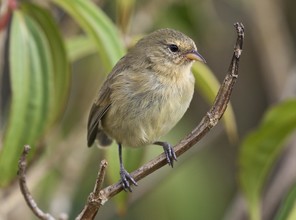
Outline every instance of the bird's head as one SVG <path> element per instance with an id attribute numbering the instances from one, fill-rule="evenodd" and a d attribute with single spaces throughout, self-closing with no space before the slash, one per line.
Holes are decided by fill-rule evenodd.
<path id="1" fill-rule="evenodd" d="M 137 52 L 138 56 L 141 56 L 145 62 L 150 64 L 152 68 L 153 67 L 157 67 L 157 69 L 162 69 L 165 71 L 179 69 L 177 68 L 191 67 L 192 62 L 195 61 L 206 62 L 204 58 L 198 53 L 196 46 L 193 40 L 184 34 L 178 31 L 171 29 L 160 29 L 148 35 L 139 41 L 135 46 L 134 50 Z"/>

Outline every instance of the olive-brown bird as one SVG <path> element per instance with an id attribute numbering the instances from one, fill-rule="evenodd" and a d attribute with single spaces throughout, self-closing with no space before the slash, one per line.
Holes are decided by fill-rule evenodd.
<path id="1" fill-rule="evenodd" d="M 87 140 L 90 147 L 97 138 L 100 146 L 106 146 L 111 144 L 113 139 L 117 142 L 119 151 L 120 171 L 121 180 L 124 190 L 131 190 L 131 183 L 137 186 L 137 183 L 125 169 L 122 160 L 122 146 L 137 147 L 153 144 L 162 146 L 164 150 L 168 164 L 173 167 L 173 161 L 176 160 L 176 156 L 170 144 L 166 142 L 159 141 L 160 138 L 171 130 L 184 114 L 189 106 L 194 92 L 194 77 L 191 72 L 191 68 L 193 61 L 198 61 L 205 62 L 204 58 L 198 53 L 194 41 L 182 33 L 172 29 L 160 29 L 143 38 L 122 58 L 118 61 L 102 86 L 96 99 L 93 104 L 89 115 Z"/>

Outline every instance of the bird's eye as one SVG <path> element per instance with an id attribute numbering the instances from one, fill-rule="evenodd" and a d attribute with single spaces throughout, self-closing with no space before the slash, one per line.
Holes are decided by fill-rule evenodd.
<path id="1" fill-rule="evenodd" d="M 179 50 L 178 46 L 174 44 L 172 44 L 168 45 L 168 46 L 171 52 L 175 52 L 174 53 L 179 51 Z"/>

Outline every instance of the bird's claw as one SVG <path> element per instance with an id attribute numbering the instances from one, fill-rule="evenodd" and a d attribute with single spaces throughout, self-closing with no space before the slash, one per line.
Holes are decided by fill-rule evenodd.
<path id="1" fill-rule="evenodd" d="M 124 191 L 128 192 L 126 191 L 132 192 L 131 185 L 132 184 L 136 186 L 138 185 L 137 183 L 129 173 L 123 168 L 121 168 L 120 173 L 121 179 L 121 183 L 124 190 Z"/>
<path id="2" fill-rule="evenodd" d="M 175 161 L 177 161 L 177 157 L 172 147 L 169 143 L 164 143 L 163 146 L 164 152 L 166 156 L 167 162 L 173 169 L 174 160 Z"/>

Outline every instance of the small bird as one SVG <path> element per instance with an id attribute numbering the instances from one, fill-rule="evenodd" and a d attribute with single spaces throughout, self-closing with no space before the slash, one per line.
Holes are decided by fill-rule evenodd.
<path id="1" fill-rule="evenodd" d="M 122 146 L 137 147 L 153 144 L 162 146 L 164 150 L 168 164 L 173 168 L 173 163 L 177 158 L 172 146 L 168 143 L 159 141 L 160 137 L 168 133 L 182 117 L 188 108 L 193 96 L 195 79 L 191 72 L 191 68 L 193 61 L 207 62 L 197 51 L 196 45 L 193 40 L 182 33 L 172 29 L 160 29 L 150 34 L 138 41 L 134 47 L 130 49 L 128 53 L 118 61 L 104 82 L 91 108 L 88 121 L 87 130 L 87 143 L 90 148 L 97 139 L 100 146 L 107 146 L 111 144 L 113 139 L 117 142 L 119 151 L 120 173 L 121 181 L 124 191 L 131 191 L 131 184 L 138 185 L 132 177 L 126 170 L 122 161 Z"/>

